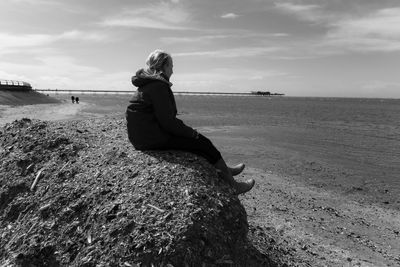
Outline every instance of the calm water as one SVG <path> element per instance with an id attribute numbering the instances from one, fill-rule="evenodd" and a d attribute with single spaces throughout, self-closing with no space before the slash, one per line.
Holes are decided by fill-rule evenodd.
<path id="1" fill-rule="evenodd" d="M 396 209 L 400 209 L 400 100 L 386 99 L 322 98 L 229 96 L 176 96 L 180 117 L 191 126 L 199 128 L 208 127 L 234 126 L 231 130 L 222 134 L 236 138 L 245 151 L 232 148 L 221 139 L 218 133 L 211 134 L 226 155 L 233 160 L 246 157 L 248 161 L 260 168 L 278 172 L 315 185 L 349 193 L 361 194 L 372 200 Z M 123 114 L 129 99 L 128 95 L 81 95 L 81 100 L 92 104 L 86 111 L 90 113 L 102 114 L 117 113 Z"/>

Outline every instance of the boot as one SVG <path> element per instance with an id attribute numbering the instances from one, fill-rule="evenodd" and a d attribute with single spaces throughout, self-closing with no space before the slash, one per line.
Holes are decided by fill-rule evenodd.
<path id="1" fill-rule="evenodd" d="M 233 177 L 229 167 L 228 168 L 225 162 L 222 158 L 213 166 L 217 169 L 217 170 L 220 177 L 227 182 L 235 189 L 235 193 L 238 194 L 242 194 L 249 191 L 253 188 L 255 182 L 252 178 L 244 182 L 239 182 L 235 181 Z M 244 168 L 244 163 L 242 167 L 239 163 L 240 167 L 239 166 L 238 170 Z"/>
<path id="2" fill-rule="evenodd" d="M 236 182 L 235 188 L 236 192 L 235 192 L 237 195 L 246 193 L 246 192 L 250 191 L 253 187 L 255 183 L 254 179 L 249 179 L 244 182 Z"/>
<path id="3" fill-rule="evenodd" d="M 218 173 L 221 178 L 227 182 L 232 186 L 235 186 L 236 182 L 233 177 L 231 172 L 229 168 L 226 164 L 224 160 L 221 158 L 214 166 L 217 170 Z"/>
<path id="4" fill-rule="evenodd" d="M 239 175 L 244 169 L 245 168 L 245 164 L 241 163 L 240 164 L 236 164 L 238 165 L 232 167 L 228 167 L 233 177 L 234 176 Z"/>

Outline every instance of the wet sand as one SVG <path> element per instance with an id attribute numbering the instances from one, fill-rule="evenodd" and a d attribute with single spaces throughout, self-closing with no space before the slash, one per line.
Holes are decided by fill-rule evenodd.
<path id="1" fill-rule="evenodd" d="M 369 197 L 363 190 L 373 190 L 353 183 L 351 169 L 335 168 L 318 159 L 317 155 L 321 154 L 321 158 L 328 157 L 311 144 L 312 140 L 323 139 L 323 136 L 314 136 L 308 140 L 298 140 L 298 144 L 304 144 L 303 153 L 294 154 L 289 144 L 284 144 L 287 139 L 283 134 L 293 131 L 281 131 L 276 127 L 267 128 L 263 127 L 227 126 L 200 126 L 199 130 L 211 138 L 229 162 L 236 163 L 244 160 L 247 165 L 246 171 L 238 179 L 255 178 L 257 183 L 253 191 L 240 198 L 247 210 L 249 223 L 260 227 L 268 233 L 278 232 L 278 242 L 291 248 L 288 253 L 298 260 L 299 266 L 400 266 L 400 214 L 398 210 L 398 196 L 391 196 L 389 191 L 387 195 L 392 203 L 383 203 L 390 200 L 381 199 L 378 204 L 374 196 Z M 20 107 L 0 107 L 0 125 L 24 117 L 46 120 L 61 120 L 80 119 L 92 116 L 101 116 L 86 111 L 94 108 L 91 103 L 82 102 L 78 105 L 69 103 L 26 106 Z M 335 179 L 320 180 L 324 177 L 343 177 L 343 181 Z M 270 137 L 268 142 L 263 138 L 266 134 Z M 190 118 L 190 114 L 182 117 Z M 124 116 L 120 112 L 119 117 Z"/>

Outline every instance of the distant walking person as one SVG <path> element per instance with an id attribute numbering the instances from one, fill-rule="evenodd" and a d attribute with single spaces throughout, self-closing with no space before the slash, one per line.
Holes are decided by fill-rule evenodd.
<path id="1" fill-rule="evenodd" d="M 216 168 L 221 178 L 230 184 L 238 195 L 251 190 L 255 183 L 253 179 L 250 179 L 245 182 L 238 182 L 232 177 L 242 172 L 245 166 L 241 163 L 233 167 L 228 167 L 225 162 L 220 153 L 210 140 L 192 128 L 184 124 L 180 119 L 176 118 L 177 110 L 175 99 L 171 88 L 172 84 L 169 80 L 173 72 L 173 64 L 172 57 L 167 53 L 160 50 L 156 50 L 150 54 L 146 62 L 148 68 L 138 70 L 132 78 L 132 82 L 134 86 L 138 87 L 127 108 L 126 113 L 128 136 L 130 141 L 137 150 L 181 150 L 190 152 L 202 156 Z"/>
<path id="2" fill-rule="evenodd" d="M 73 96 L 71 96 L 71 100 L 74 105 L 75 102 L 75 97 Z"/>
<path id="3" fill-rule="evenodd" d="M 76 104 L 79 104 L 79 97 L 76 97 L 75 100 Z"/>

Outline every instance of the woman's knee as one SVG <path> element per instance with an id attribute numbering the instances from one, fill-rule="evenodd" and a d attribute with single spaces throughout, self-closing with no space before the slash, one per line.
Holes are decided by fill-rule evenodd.
<path id="1" fill-rule="evenodd" d="M 213 144 L 210 139 L 209 139 L 203 135 L 201 134 L 199 134 L 199 140 L 204 143 L 206 143 L 210 145 L 214 145 Z"/>

